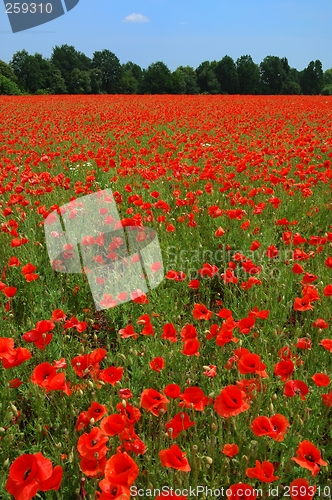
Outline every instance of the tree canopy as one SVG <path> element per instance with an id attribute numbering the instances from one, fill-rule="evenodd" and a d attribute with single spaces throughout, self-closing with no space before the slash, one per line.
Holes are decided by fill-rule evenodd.
<path id="1" fill-rule="evenodd" d="M 227 54 L 218 61 L 204 61 L 196 69 L 190 66 L 180 66 L 172 72 L 163 61 L 154 62 L 144 69 L 132 61 L 122 64 L 114 53 L 107 49 L 94 52 L 91 58 L 66 44 L 59 46 L 55 46 L 49 59 L 38 53 L 31 55 L 25 50 L 17 51 L 8 64 L 0 60 L 0 75 L 1 79 L 0 94 L 11 93 L 36 94 L 44 93 L 53 94 L 208 94 L 318 94 L 332 95 L 332 67 L 324 72 L 320 60 L 311 61 L 306 68 L 300 71 L 290 66 L 286 57 L 266 56 L 260 64 L 255 63 L 250 55 L 243 55 L 235 61 Z"/>

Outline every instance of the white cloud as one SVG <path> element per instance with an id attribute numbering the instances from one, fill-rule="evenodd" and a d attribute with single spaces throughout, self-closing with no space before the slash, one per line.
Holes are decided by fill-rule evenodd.
<path id="1" fill-rule="evenodd" d="M 143 23 L 148 22 L 151 20 L 141 14 L 133 13 L 125 17 L 125 19 L 121 22 L 130 22 Z"/>

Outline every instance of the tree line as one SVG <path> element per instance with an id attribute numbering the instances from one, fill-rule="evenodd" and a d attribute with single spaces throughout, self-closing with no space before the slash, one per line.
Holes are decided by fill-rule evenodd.
<path id="1" fill-rule="evenodd" d="M 260 64 L 255 63 L 250 55 L 243 55 L 235 61 L 227 54 L 219 61 L 204 61 L 195 69 L 190 66 L 180 66 L 173 72 L 161 61 L 150 64 L 146 70 L 133 62 L 121 63 L 114 53 L 108 50 L 96 51 L 91 58 L 69 45 L 54 46 L 50 59 L 38 53 L 31 55 L 25 50 L 17 51 L 8 64 L 0 60 L 0 94 L 16 95 L 21 94 L 277 94 L 332 95 L 332 68 L 323 72 L 321 60 L 312 61 L 301 71 L 291 68 L 286 57 L 266 56 Z"/>

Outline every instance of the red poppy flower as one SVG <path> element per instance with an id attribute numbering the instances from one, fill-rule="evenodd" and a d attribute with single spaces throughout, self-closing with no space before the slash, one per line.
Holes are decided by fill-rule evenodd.
<path id="1" fill-rule="evenodd" d="M 304 271 L 303 267 L 300 264 L 296 263 L 295 263 L 292 269 L 292 272 L 295 274 L 302 274 Z"/>
<path id="2" fill-rule="evenodd" d="M 27 360 L 29 360 L 32 356 L 31 352 L 28 349 L 19 347 L 18 348 L 10 350 L 5 357 L 2 358 L 2 364 L 5 369 L 7 369 L 15 367 L 20 365 Z"/>
<path id="3" fill-rule="evenodd" d="M 239 447 L 235 444 L 226 444 L 223 446 L 222 453 L 225 455 L 231 458 L 237 455 L 239 451 Z"/>
<path id="4" fill-rule="evenodd" d="M 266 435 L 270 437 L 274 440 L 280 442 L 284 440 L 284 436 L 287 430 L 290 425 L 288 420 L 284 416 L 280 414 L 276 414 L 270 418 L 264 416 L 256 417 L 253 421 L 250 427 L 256 436 L 261 436 Z"/>
<path id="5" fill-rule="evenodd" d="M 302 478 L 298 478 L 293 481 L 290 485 L 289 493 L 292 500 L 311 500 L 315 495 L 316 490 L 316 486 L 310 486 L 308 481 L 306 479 Z"/>
<path id="6" fill-rule="evenodd" d="M 111 385 L 115 386 L 117 382 L 121 380 L 123 375 L 123 368 L 121 367 L 117 367 L 111 366 L 111 367 L 99 371 L 98 378 L 98 380 L 102 380 L 106 383 L 110 383 Z"/>
<path id="7" fill-rule="evenodd" d="M 186 340 L 184 343 L 183 350 L 181 350 L 181 353 L 188 356 L 194 356 L 194 355 L 198 357 L 199 356 L 199 352 L 198 351 L 200 347 L 200 343 L 198 339 L 196 338 L 191 338 L 193 339 Z"/>
<path id="8" fill-rule="evenodd" d="M 191 324 L 187 324 L 182 328 L 181 333 L 181 340 L 184 342 L 190 339 L 198 338 L 197 337 L 197 332 L 195 327 Z"/>
<path id="9" fill-rule="evenodd" d="M 84 321 L 80 322 L 74 315 L 73 317 L 65 322 L 64 327 L 65 328 L 75 328 L 77 331 L 81 333 L 85 331 L 87 327 L 87 323 Z"/>
<path id="10" fill-rule="evenodd" d="M 180 386 L 179 386 L 176 384 L 170 384 L 165 387 L 164 392 L 166 396 L 171 398 L 174 399 L 178 398 L 180 395 L 181 391 Z"/>
<path id="11" fill-rule="evenodd" d="M 188 284 L 188 287 L 194 290 L 197 290 L 200 286 L 200 282 L 196 279 L 191 280 Z"/>
<path id="12" fill-rule="evenodd" d="M 256 240 L 254 241 L 253 241 L 250 247 L 250 250 L 253 251 L 257 250 L 260 246 L 260 242 Z"/>
<path id="13" fill-rule="evenodd" d="M 327 322 L 321 318 L 317 318 L 313 323 L 312 326 L 321 329 L 325 329 L 329 326 Z"/>
<path id="14" fill-rule="evenodd" d="M 110 436 L 114 436 L 118 434 L 123 431 L 126 425 L 126 419 L 124 415 L 116 414 L 114 414 L 107 417 L 103 418 L 100 424 L 101 431 L 106 435 Z"/>
<path id="15" fill-rule="evenodd" d="M 315 476 L 319 473 L 321 464 L 322 465 L 327 467 L 327 463 L 321 458 L 321 454 L 320 452 L 313 443 L 307 440 L 303 440 L 299 445 L 296 451 L 297 456 L 292 458 L 292 460 L 302 467 L 307 469 L 311 471 L 312 475 Z"/>
<path id="16" fill-rule="evenodd" d="M 300 338 L 295 345 L 296 348 L 307 350 L 311 348 L 312 344 L 311 340 L 307 338 Z"/>
<path id="17" fill-rule="evenodd" d="M 141 401 L 141 405 L 146 411 L 150 412 L 157 417 L 160 413 L 164 413 L 166 412 L 169 401 L 165 396 L 154 389 L 150 388 L 151 389 L 146 389 L 142 392 L 140 400 Z"/>
<path id="18" fill-rule="evenodd" d="M 293 306 L 293 309 L 296 311 L 305 311 L 313 309 L 313 307 L 310 302 L 308 295 L 303 296 L 305 297 L 299 298 L 295 298 Z"/>
<path id="19" fill-rule="evenodd" d="M 98 491 L 97 494 L 96 499 L 103 500 L 120 500 L 129 499 L 131 494 L 130 490 L 126 487 L 122 486 L 117 486 L 111 483 L 105 479 L 104 479 L 99 482 L 99 486 L 102 491 L 101 495 Z"/>
<path id="20" fill-rule="evenodd" d="M 106 446 L 107 440 L 108 442 L 108 437 L 103 434 L 101 430 L 97 427 L 93 427 L 89 433 L 84 433 L 79 439 L 77 445 L 77 449 L 81 456 L 85 458 L 90 460 L 99 459 L 103 458 L 106 454 L 108 450 Z"/>
<path id="21" fill-rule="evenodd" d="M 71 393 L 69 386 L 65 379 L 65 373 L 57 373 L 56 367 L 47 362 L 45 362 L 36 366 L 31 376 L 31 382 L 41 387 L 46 389 L 46 393 L 53 390 L 60 390 L 64 391 L 68 395 L 72 394 Z"/>
<path id="22" fill-rule="evenodd" d="M 265 370 L 266 366 L 261 360 L 259 355 L 251 353 L 245 355 L 240 357 L 238 364 L 238 368 L 241 374 L 254 373 L 264 378 L 268 377 L 268 376 Z"/>
<path id="23" fill-rule="evenodd" d="M 127 338 L 133 337 L 131 338 L 137 339 L 139 335 L 134 331 L 134 327 L 130 324 L 123 329 L 121 329 L 120 328 L 119 333 L 122 339 Z"/>
<path id="24" fill-rule="evenodd" d="M 105 476 L 106 480 L 113 484 L 117 486 L 123 486 L 129 488 L 133 483 L 136 479 L 139 473 L 138 467 L 134 460 L 125 452 L 123 453 L 119 452 L 114 455 L 106 462 L 105 469 Z"/>
<path id="25" fill-rule="evenodd" d="M 211 319 L 212 315 L 212 311 L 208 310 L 206 306 L 203 304 L 194 304 L 194 308 L 192 312 L 194 319 L 201 320 L 207 320 Z"/>
<path id="26" fill-rule="evenodd" d="M 328 407 L 331 407 L 332 405 L 332 392 L 330 392 L 326 394 L 322 394 L 322 400 L 324 405 Z"/>
<path id="27" fill-rule="evenodd" d="M 254 468 L 246 468 L 246 474 L 249 478 L 253 478 L 266 483 L 270 483 L 280 478 L 274 475 L 274 464 L 268 461 L 264 461 L 261 463 L 256 459 L 256 464 Z"/>
<path id="28" fill-rule="evenodd" d="M 88 354 L 77 356 L 70 361 L 72 365 L 76 374 L 81 378 L 86 377 L 89 373 L 93 376 L 97 375 L 99 371 L 99 364 L 102 359 L 106 356 L 107 352 L 105 349 L 99 348 Z"/>
<path id="29" fill-rule="evenodd" d="M 219 226 L 217 230 L 215 231 L 215 235 L 216 237 L 220 237 L 224 235 L 225 233 L 224 229 L 223 228 Z"/>
<path id="30" fill-rule="evenodd" d="M 180 408 L 193 408 L 197 411 L 204 411 L 205 406 L 210 404 L 212 401 L 212 399 L 205 396 L 203 390 L 198 387 L 189 387 L 184 390 L 185 391 L 179 395 L 183 402 L 179 403 Z"/>
<path id="31" fill-rule="evenodd" d="M 53 309 L 51 320 L 55 321 L 53 322 L 58 322 L 66 319 L 66 316 L 63 310 L 61 309 L 55 309 L 54 311 Z"/>
<path id="32" fill-rule="evenodd" d="M 254 489 L 251 485 L 243 483 L 238 483 L 230 486 L 226 491 L 227 496 L 227 500 L 256 500 L 257 497 Z"/>
<path id="33" fill-rule="evenodd" d="M 289 359 L 285 359 L 277 363 L 274 367 L 274 374 L 281 377 L 281 381 L 285 381 L 291 376 L 294 371 L 294 363 Z"/>
<path id="34" fill-rule="evenodd" d="M 105 414 L 108 413 L 107 407 L 104 405 L 97 403 L 99 402 L 93 401 L 95 402 L 92 402 L 86 413 L 89 418 L 89 419 L 94 418 L 95 423 L 96 422 L 102 419 Z"/>
<path id="35" fill-rule="evenodd" d="M 174 439 L 178 436 L 180 432 L 184 431 L 195 424 L 195 422 L 191 422 L 188 414 L 183 412 L 181 412 L 177 414 L 168 422 L 167 421 L 166 427 L 168 435 L 173 439 Z"/>
<path id="36" fill-rule="evenodd" d="M 82 457 L 79 465 L 82 472 L 89 477 L 97 478 L 102 476 L 104 473 L 104 471 L 106 463 L 106 456 L 101 457 L 103 458 L 95 458 L 91 459 L 91 458 Z"/>
<path id="37" fill-rule="evenodd" d="M 9 470 L 9 475 L 5 486 L 7 491 L 17 500 L 30 500 L 40 491 L 58 490 L 61 483 L 63 471 L 61 466 L 55 466 L 53 469 L 52 462 L 39 452 L 35 454 L 23 454 L 14 461 Z"/>
<path id="38" fill-rule="evenodd" d="M 217 366 L 215 365 L 208 365 L 203 367 L 206 371 L 203 372 L 204 375 L 209 377 L 211 378 L 216 376 L 217 374 Z"/>
<path id="39" fill-rule="evenodd" d="M 186 458 L 186 453 L 181 450 L 177 445 L 173 445 L 168 449 L 162 450 L 158 453 L 163 467 L 168 467 L 172 468 L 186 472 L 190 472 L 191 468 L 187 459 Z"/>
<path id="40" fill-rule="evenodd" d="M 21 271 L 23 275 L 27 274 L 31 274 L 32 273 L 36 270 L 37 266 L 32 265 L 34 264 L 28 263 L 22 267 Z"/>
<path id="41" fill-rule="evenodd" d="M 332 296 L 332 284 L 330 284 L 326 286 L 323 290 L 323 292 L 324 296 L 328 297 Z"/>
<path id="42" fill-rule="evenodd" d="M 157 372 L 159 372 L 164 369 L 165 365 L 165 361 L 163 357 L 155 357 L 149 364 L 149 365 L 151 369 Z"/>
<path id="43" fill-rule="evenodd" d="M 6 297 L 10 298 L 14 297 L 18 289 L 12 286 L 6 286 L 6 287 L 2 289 L 3 293 L 7 296 Z"/>
<path id="44" fill-rule="evenodd" d="M 9 267 L 19 267 L 21 264 L 19 260 L 16 256 L 14 256 L 10 258 L 8 264 Z"/>
<path id="45" fill-rule="evenodd" d="M 217 396 L 215 400 L 214 407 L 215 411 L 222 417 L 227 418 L 237 415 L 249 409 L 249 405 L 246 401 L 246 393 L 234 385 L 229 385 L 224 388 L 221 392 L 219 396 Z"/>
<path id="46" fill-rule="evenodd" d="M 323 373 L 318 373 L 314 375 L 313 374 L 312 379 L 317 386 L 320 387 L 324 387 L 329 385 L 330 383 L 330 377 Z"/>
<path id="47" fill-rule="evenodd" d="M 271 245 L 267 248 L 266 253 L 267 257 L 270 258 L 276 258 L 274 257 L 278 256 L 279 251 L 278 250 L 274 245 Z"/>
<path id="48" fill-rule="evenodd" d="M 288 397 L 293 397 L 297 395 L 299 395 L 304 402 L 305 398 L 309 391 L 308 387 L 306 383 L 300 380 L 290 380 L 285 383 L 284 390 L 284 395 Z"/>
<path id="49" fill-rule="evenodd" d="M 174 343 L 177 341 L 177 332 L 173 324 L 172 323 L 168 323 L 163 326 L 163 333 L 161 337 L 162 339 L 166 339 Z"/>
<path id="50" fill-rule="evenodd" d="M 323 349 L 325 349 L 331 352 L 332 354 L 332 339 L 324 339 L 318 344 L 321 345 L 325 348 Z"/>

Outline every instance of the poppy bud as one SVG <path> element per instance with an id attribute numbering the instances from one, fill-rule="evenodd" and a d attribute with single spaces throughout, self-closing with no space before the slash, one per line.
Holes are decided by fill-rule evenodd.
<path id="1" fill-rule="evenodd" d="M 12 404 L 10 405 L 13 411 L 16 416 L 18 415 L 18 411 L 15 405 Z"/>
<path id="2" fill-rule="evenodd" d="M 213 459 L 211 457 L 207 456 L 206 455 L 205 459 L 207 463 L 207 464 L 211 465 L 213 463 Z"/>
<path id="3" fill-rule="evenodd" d="M 211 427 L 212 432 L 216 432 L 217 428 L 217 426 L 214 422 L 213 424 L 212 422 Z"/>
<path id="4" fill-rule="evenodd" d="M 90 420 L 90 425 L 94 425 L 95 423 L 95 419 L 92 417 Z"/>
<path id="5" fill-rule="evenodd" d="M 9 463 L 9 458 L 8 458 L 4 461 L 3 465 L 4 467 L 8 467 Z"/>
<path id="6" fill-rule="evenodd" d="M 62 443 L 60 442 L 55 445 L 57 449 L 60 449 L 62 447 Z"/>
<path id="7" fill-rule="evenodd" d="M 4 429 L 6 428 L 0 427 L 0 433 L 5 433 L 6 430 Z"/>
<path id="8" fill-rule="evenodd" d="M 244 459 L 247 463 L 249 459 L 248 458 L 246 455 L 243 455 L 242 457 L 243 461 Z"/>
<path id="9" fill-rule="evenodd" d="M 277 400 L 277 394 L 275 394 L 272 396 L 272 400 L 275 401 Z"/>
<path id="10" fill-rule="evenodd" d="M 270 403 L 270 410 L 273 414 L 274 412 L 274 407 L 272 403 Z"/>

